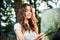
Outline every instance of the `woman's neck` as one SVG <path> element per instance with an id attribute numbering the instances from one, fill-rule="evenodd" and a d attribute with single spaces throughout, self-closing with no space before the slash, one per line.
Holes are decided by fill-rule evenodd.
<path id="1" fill-rule="evenodd" d="M 27 20 L 26 18 L 25 23 L 28 24 L 28 19 Z"/>

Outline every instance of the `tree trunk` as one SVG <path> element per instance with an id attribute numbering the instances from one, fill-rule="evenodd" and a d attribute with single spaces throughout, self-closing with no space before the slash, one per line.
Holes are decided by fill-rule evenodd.
<path id="1" fill-rule="evenodd" d="M 14 0 L 14 8 L 16 16 L 16 23 L 18 21 L 17 18 L 17 16 L 18 10 L 21 4 L 24 3 L 24 0 Z"/>

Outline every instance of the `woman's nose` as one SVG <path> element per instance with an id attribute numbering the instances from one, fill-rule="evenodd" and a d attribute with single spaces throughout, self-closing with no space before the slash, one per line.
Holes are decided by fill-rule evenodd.
<path id="1" fill-rule="evenodd" d="M 32 12 L 27 12 L 30 14 Z"/>

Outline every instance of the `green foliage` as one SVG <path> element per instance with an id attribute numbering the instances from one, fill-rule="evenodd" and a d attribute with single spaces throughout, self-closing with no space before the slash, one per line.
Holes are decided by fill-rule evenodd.
<path id="1" fill-rule="evenodd" d="M 14 34 L 13 30 L 13 26 L 15 22 L 16 21 L 10 20 L 15 17 L 12 17 L 16 14 L 12 14 L 13 9 L 12 11 L 13 5 L 14 1 L 13 3 L 12 0 L 0 0 L 1 1 L 0 8 L 1 21 L 1 29 L 2 33 L 5 33 L 7 34 L 5 35 L 9 35 L 7 33 L 9 33 L 11 32 L 11 34 Z"/>
<path id="2" fill-rule="evenodd" d="M 41 32 L 45 33 L 47 37 L 48 40 L 51 40 L 52 39 L 52 37 L 56 31 L 56 33 L 59 27 L 58 27 L 58 24 L 59 23 L 58 20 L 60 19 L 59 14 L 60 14 L 59 12 L 60 12 L 60 10 L 59 9 L 60 9 L 60 8 L 57 8 L 57 9 L 50 9 L 50 10 L 46 10 L 44 12 L 42 12 L 42 17 L 41 17 Z M 58 10 L 59 10 L 59 11 Z M 46 40 L 46 39 L 45 40 Z"/>

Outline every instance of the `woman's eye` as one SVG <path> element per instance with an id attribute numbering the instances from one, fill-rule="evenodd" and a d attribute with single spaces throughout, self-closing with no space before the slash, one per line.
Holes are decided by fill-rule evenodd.
<path id="1" fill-rule="evenodd" d="M 29 12 L 31 11 L 27 11 L 25 12 Z"/>

